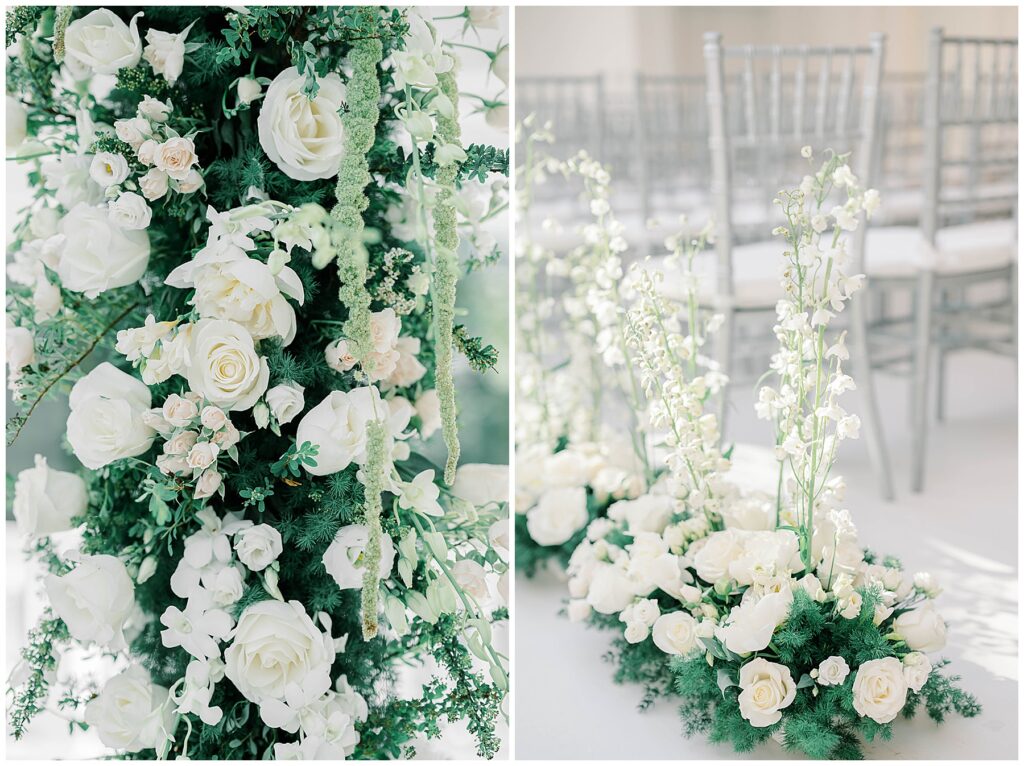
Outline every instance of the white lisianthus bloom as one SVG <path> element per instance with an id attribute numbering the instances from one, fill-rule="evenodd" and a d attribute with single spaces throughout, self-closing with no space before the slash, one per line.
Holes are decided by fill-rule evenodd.
<path id="1" fill-rule="evenodd" d="M 776 628 L 787 619 L 793 597 L 789 590 L 766 594 L 756 601 L 747 602 L 733 608 L 724 624 L 716 628 L 715 635 L 729 650 L 741 655 L 763 650 L 769 645 Z"/>
<path id="2" fill-rule="evenodd" d="M 105 208 L 79 203 L 61 221 L 59 230 L 66 238 L 60 252 L 56 271 L 64 288 L 76 292 L 81 292 L 90 299 L 107 290 L 128 285 L 138 281 L 144 274 L 150 258 L 150 241 L 146 231 L 126 231 L 112 222 Z"/>
<path id="3" fill-rule="evenodd" d="M 946 626 L 942 618 L 934 609 L 930 602 L 921 607 L 901 614 L 893 623 L 892 630 L 901 637 L 912 650 L 931 653 L 939 651 L 946 645 Z"/>
<path id="4" fill-rule="evenodd" d="M 912 652 L 903 657 L 903 667 L 904 677 L 909 688 L 916 693 L 920 692 L 930 675 L 933 667 L 931 662 L 927 656 L 919 652 Z"/>
<path id="5" fill-rule="evenodd" d="M 79 475 L 49 468 L 46 458 L 36 454 L 34 467 L 20 471 L 16 481 L 12 508 L 20 533 L 29 536 L 44 536 L 73 529 L 72 519 L 85 513 L 88 505 L 88 495 L 85 483 Z"/>
<path id="6" fill-rule="evenodd" d="M 527 528 L 530 535 L 539 545 L 561 545 L 567 542 L 589 522 L 586 492 L 582 487 L 561 487 L 546 491 L 534 507 L 527 511 Z"/>
<path id="7" fill-rule="evenodd" d="M 150 29 L 146 35 L 147 44 L 143 51 L 142 56 L 152 67 L 155 73 L 164 77 L 172 86 L 180 76 L 183 68 L 186 51 L 186 39 L 195 21 L 179 34 L 171 33 Z"/>
<path id="8" fill-rule="evenodd" d="M 237 96 L 240 104 L 250 104 L 262 95 L 262 86 L 256 79 L 249 77 L 243 77 L 238 80 L 237 87 Z"/>
<path id="9" fill-rule="evenodd" d="M 421 439 L 427 439 L 441 427 L 441 417 L 439 397 L 435 389 L 429 389 L 421 394 L 417 399 L 414 406 L 420 421 L 419 433 Z"/>
<path id="10" fill-rule="evenodd" d="M 782 710 L 792 704 L 796 695 L 796 686 L 788 667 L 761 658 L 757 658 L 745 664 L 740 670 L 739 683 L 742 690 L 738 698 L 741 714 L 752 726 L 760 728 L 773 725 L 782 719 Z"/>
<path id="11" fill-rule="evenodd" d="M 355 524 L 343 527 L 337 532 L 333 541 L 324 554 L 322 560 L 325 569 L 341 590 L 361 588 L 365 567 L 365 549 L 369 539 L 369 532 L 365 525 Z M 381 554 L 379 568 L 380 579 L 388 578 L 394 565 L 395 549 L 391 537 L 384 533 L 381 538 Z"/>
<path id="12" fill-rule="evenodd" d="M 156 168 L 152 168 L 139 180 L 140 188 L 147 200 L 154 201 L 165 196 L 169 188 L 169 177 L 165 172 Z"/>
<path id="13" fill-rule="evenodd" d="M 251 408 L 265 392 L 269 379 L 269 370 L 266 358 L 258 355 L 253 339 L 246 328 L 236 322 L 216 319 L 201 319 L 192 329 L 186 374 L 190 389 L 221 408 L 230 411 L 243 411 Z"/>
<path id="14" fill-rule="evenodd" d="M 153 684 L 146 669 L 134 664 L 108 681 L 97 696 L 86 704 L 84 718 L 89 727 L 97 733 L 101 742 L 108 747 L 133 753 L 146 749 L 160 749 L 172 735 L 176 722 L 175 706 L 169 702 L 169 689 Z"/>
<path id="15" fill-rule="evenodd" d="M 409 29 L 405 39 L 405 49 L 392 53 L 395 66 L 394 76 L 397 87 L 401 90 L 407 85 L 425 88 L 434 88 L 438 83 L 437 75 L 449 72 L 454 68 L 454 59 L 449 55 L 445 54 L 441 40 L 437 38 L 433 29 L 418 13 L 410 12 L 408 16 Z"/>
<path id="16" fill-rule="evenodd" d="M 44 582 L 51 605 L 58 616 L 65 622 L 72 637 L 84 643 L 94 643 L 115 651 L 125 649 L 124 625 L 134 608 L 134 586 L 123 563 L 116 557 L 109 555 L 84 555 L 71 572 L 61 576 L 47 575 Z"/>
<path id="17" fill-rule="evenodd" d="M 129 171 L 127 161 L 122 155 L 110 152 L 102 152 L 95 155 L 90 165 L 90 174 L 94 182 L 104 189 L 121 184 L 127 178 Z"/>
<path id="18" fill-rule="evenodd" d="M 280 532 L 269 524 L 259 524 L 243 530 L 235 535 L 234 548 L 240 561 L 252 571 L 262 571 L 277 559 L 283 551 L 283 544 Z"/>
<path id="19" fill-rule="evenodd" d="M 6 146 L 8 150 L 14 150 L 20 147 L 27 137 L 27 110 L 21 101 L 8 94 L 6 98 Z"/>
<path id="20" fill-rule="evenodd" d="M 880 724 L 884 724 L 893 721 L 905 705 L 908 687 L 904 674 L 902 663 L 895 657 L 887 657 L 882 659 L 872 660 L 864 663 L 858 668 L 853 685 L 853 705 L 857 713 L 863 717 L 868 717 Z"/>
<path id="21" fill-rule="evenodd" d="M 844 657 L 838 656 L 832 656 L 821 662 L 816 671 L 816 677 L 817 683 L 823 686 L 837 686 L 842 685 L 850 672 L 850 668 Z"/>
<path id="22" fill-rule="evenodd" d="M 701 648 L 701 644 L 697 641 L 697 635 L 698 622 L 689 614 L 682 611 L 676 611 L 661 615 L 653 624 L 653 640 L 656 646 L 667 654 L 685 656 Z"/>
<path id="23" fill-rule="evenodd" d="M 151 395 L 148 387 L 142 382 L 105 361 L 75 383 L 71 391 L 69 401 L 71 411 L 67 421 L 67 437 L 77 458 L 88 468 L 95 470 L 122 458 L 140 455 L 150 448 L 157 432 L 143 420 L 143 414 L 151 408 Z"/>
<path id="24" fill-rule="evenodd" d="M 192 139 L 185 137 L 173 137 L 155 147 L 153 158 L 153 163 L 155 167 L 177 181 L 184 181 L 189 175 L 198 160 Z"/>
<path id="25" fill-rule="evenodd" d="M 270 388 L 266 393 L 265 398 L 271 412 L 279 423 L 283 425 L 290 422 L 301 413 L 304 407 L 304 387 L 290 381 Z"/>
<path id="26" fill-rule="evenodd" d="M 296 435 L 296 442 L 300 447 L 307 442 L 317 446 L 316 467 L 304 463 L 304 468 L 313 475 L 320 476 L 331 474 L 343 470 L 353 462 L 362 465 L 366 462 L 367 425 L 371 420 L 388 418 L 390 412 L 375 386 L 357 388 L 347 392 L 334 391 L 315 407 L 308 411 L 299 423 Z M 388 443 L 385 450 L 389 455 L 392 447 Z"/>
<path id="27" fill-rule="evenodd" d="M 292 66 L 279 74 L 268 87 L 257 120 L 260 145 L 278 168 L 292 179 L 303 181 L 331 178 L 337 175 L 344 152 L 343 125 L 340 113 L 346 97 L 346 88 L 338 74 L 332 72 L 318 80 L 319 89 L 316 97 L 310 100 L 303 91 L 306 77 Z"/>
<path id="28" fill-rule="evenodd" d="M 117 199 L 110 202 L 108 206 L 111 221 L 122 230 L 142 230 L 148 228 L 151 222 L 152 212 L 144 197 L 134 192 L 122 192 Z"/>
<path id="29" fill-rule="evenodd" d="M 459 466 L 451 490 L 452 494 L 478 507 L 492 503 L 508 503 L 509 491 L 509 467 L 505 465 L 485 464 L 464 464 Z"/>
<path id="30" fill-rule="evenodd" d="M 85 79 L 94 74 L 115 75 L 122 67 L 134 67 L 141 59 L 142 47 L 137 27 L 137 22 L 141 12 L 135 15 L 127 26 L 112 10 L 102 8 L 93 11 L 69 24 L 64 34 L 65 62 L 73 77 L 79 80 Z"/>
<path id="31" fill-rule="evenodd" d="M 246 698 L 255 703 L 268 699 L 283 700 L 289 687 L 330 686 L 330 670 L 335 657 L 334 642 L 330 635 L 319 631 L 299 601 L 264 600 L 247 607 L 240 617 L 234 631 L 232 643 L 225 653 L 225 675 Z"/>

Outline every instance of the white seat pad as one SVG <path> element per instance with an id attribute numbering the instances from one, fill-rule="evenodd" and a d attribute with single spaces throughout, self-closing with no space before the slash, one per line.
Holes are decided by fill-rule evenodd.
<path id="1" fill-rule="evenodd" d="M 938 232 L 935 247 L 926 241 L 918 228 L 906 226 L 868 228 L 865 254 L 866 270 L 870 277 L 910 277 L 922 270 L 932 270 L 940 274 L 961 274 L 996 269 L 1007 265 L 1016 259 L 1017 248 L 1016 225 L 1012 219 L 1001 219 L 945 227 Z"/>

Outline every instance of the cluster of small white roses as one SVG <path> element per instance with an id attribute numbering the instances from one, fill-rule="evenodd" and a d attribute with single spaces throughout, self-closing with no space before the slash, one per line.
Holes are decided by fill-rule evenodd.
<path id="1" fill-rule="evenodd" d="M 389 307 L 371 314 L 370 321 L 370 336 L 372 351 L 359 367 L 369 383 L 380 383 L 383 389 L 411 387 L 425 375 L 426 369 L 417 357 L 420 352 L 421 341 L 417 337 L 401 336 L 402 321 L 393 308 Z M 340 373 L 347 373 L 359 363 L 350 352 L 350 341 L 345 338 L 341 338 L 326 346 L 325 357 L 328 366 Z"/>

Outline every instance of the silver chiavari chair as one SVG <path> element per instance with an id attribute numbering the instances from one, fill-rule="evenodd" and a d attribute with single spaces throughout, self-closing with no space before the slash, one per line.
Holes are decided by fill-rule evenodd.
<path id="1" fill-rule="evenodd" d="M 924 105 L 923 208 L 919 227 L 882 227 L 867 230 L 866 259 L 870 290 L 877 294 L 905 292 L 913 296 L 912 314 L 908 317 L 882 315 L 872 320 L 873 336 L 888 339 L 887 348 L 896 350 L 887 358 L 877 353 L 874 365 L 898 370 L 909 360 L 912 434 L 912 489 L 923 489 L 929 412 L 931 365 L 937 360 L 938 417 L 943 418 L 946 355 L 958 349 L 981 349 L 1012 356 L 1016 354 L 1017 155 L 1017 40 L 946 36 L 940 27 L 931 32 Z M 894 305 L 896 301 L 886 300 L 879 305 Z"/>
<path id="2" fill-rule="evenodd" d="M 921 72 L 886 73 L 883 80 L 880 110 L 879 138 L 876 142 L 876 163 L 872 175 L 885 203 L 873 222 L 889 225 L 902 224 L 916 225 L 919 221 L 923 203 L 924 115 L 925 73 Z"/>

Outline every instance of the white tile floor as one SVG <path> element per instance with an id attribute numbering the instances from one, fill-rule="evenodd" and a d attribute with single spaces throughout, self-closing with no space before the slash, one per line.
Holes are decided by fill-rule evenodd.
<path id="1" fill-rule="evenodd" d="M 905 380 L 883 377 L 877 379 L 897 485 L 897 501 L 887 504 L 879 498 L 863 444 L 854 442 L 841 456 L 840 470 L 848 481 L 847 500 L 865 546 L 899 556 L 910 571 L 931 570 L 946 588 L 937 605 L 949 624 L 949 643 L 943 654 L 954 660 L 953 668 L 984 705 L 983 715 L 970 721 L 954 718 L 938 728 L 923 714 L 910 723 L 901 721 L 892 740 L 867 746 L 871 759 L 1011 759 L 1017 757 L 1017 387 L 1014 361 L 966 351 L 950 358 L 946 422 L 931 427 L 926 490 L 920 496 L 909 493 L 909 438 Z M 551 575 L 533 581 L 517 578 L 515 597 L 516 632 L 515 703 L 516 757 L 525 758 L 727 759 L 735 757 L 729 749 L 683 738 L 674 704 L 663 700 L 646 713 L 638 714 L 639 687 L 614 685 L 610 668 L 602 660 L 610 636 L 569 622 L 558 614 L 566 588 Z M 735 394 L 731 435 L 738 440 L 765 444 L 765 424 L 754 420 L 751 394 Z M 747 757 L 765 759 L 788 757 L 779 746 L 770 743 Z"/>

